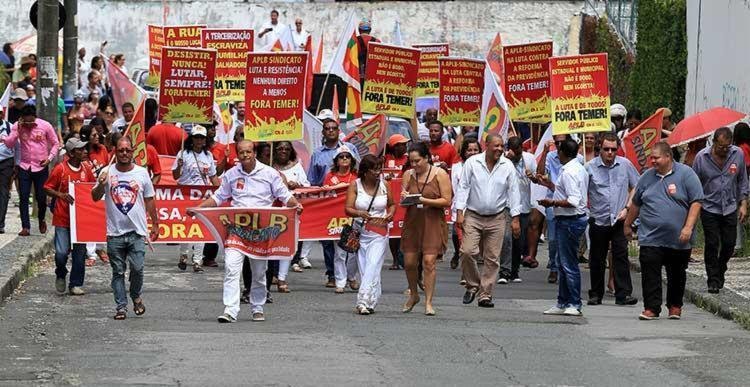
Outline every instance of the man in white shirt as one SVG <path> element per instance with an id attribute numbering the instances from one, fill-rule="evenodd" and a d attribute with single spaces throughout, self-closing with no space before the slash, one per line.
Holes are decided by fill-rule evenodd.
<path id="1" fill-rule="evenodd" d="M 295 18 L 295 27 L 292 31 L 292 37 L 294 44 L 294 51 L 304 51 L 305 47 L 309 34 L 306 30 L 303 30 L 303 23 L 301 18 Z"/>
<path id="2" fill-rule="evenodd" d="M 515 237 L 520 236 L 520 227 L 519 216 L 521 208 L 518 181 L 513 163 L 503 156 L 503 141 L 500 136 L 488 135 L 486 139 L 487 148 L 485 152 L 473 156 L 465 161 L 456 197 L 456 206 L 457 212 L 456 225 L 463 230 L 464 237 L 460 249 L 462 268 L 467 290 L 463 298 L 463 304 L 471 304 L 478 293 L 478 306 L 490 308 L 494 307 L 492 300 L 493 291 L 499 268 L 498 259 L 501 253 L 503 239 L 509 216 L 512 217 L 511 226 Z M 475 258 L 481 251 L 485 264 L 480 276 Z"/>
<path id="3" fill-rule="evenodd" d="M 101 173 L 97 180 L 97 184 L 92 191 L 92 199 L 97 202 L 106 194 L 105 204 L 107 235 L 107 248 L 112 270 L 112 287 L 116 303 L 115 320 L 122 320 L 126 318 L 127 302 L 124 279 L 127 266 L 130 266 L 130 296 L 134 304 L 134 311 L 137 316 L 146 313 L 141 295 L 142 291 L 146 237 L 154 241 L 158 238 L 159 220 L 155 204 L 155 191 L 147 170 L 133 163 L 133 145 L 129 137 L 121 137 L 116 144 L 116 163 Z M 152 223 L 150 234 L 147 227 L 146 215 L 147 211 Z"/>
<path id="4" fill-rule="evenodd" d="M 129 124 L 135 116 L 135 109 L 133 104 L 129 102 L 125 102 L 121 107 L 121 111 L 123 116 L 114 121 L 110 129 L 114 132 L 123 133 L 127 128 Z"/>
<path id="5" fill-rule="evenodd" d="M 587 200 L 589 175 L 578 160 L 578 143 L 570 138 L 559 143 L 558 156 L 562 165 L 559 178 L 553 188 L 553 197 L 539 200 L 539 204 L 545 207 L 552 207 L 554 214 L 557 238 L 558 288 L 558 297 L 557 304 L 543 313 L 551 315 L 582 316 L 581 309 L 582 305 L 580 296 L 581 278 L 577 253 L 580 239 L 587 226 L 588 218 Z"/>
<path id="6" fill-rule="evenodd" d="M 270 15 L 271 19 L 270 21 L 265 23 L 259 30 L 260 31 L 257 37 L 259 41 L 256 45 L 256 47 L 264 47 L 274 43 L 279 37 L 282 31 L 286 26 L 279 23 L 278 19 L 279 15 L 278 10 L 272 10 Z"/>
<path id="7" fill-rule="evenodd" d="M 219 189 L 215 191 L 212 197 L 201 203 L 198 207 L 215 207 L 231 198 L 232 207 L 270 207 L 275 200 L 279 200 L 288 207 L 296 207 L 301 213 L 302 207 L 286 186 L 278 171 L 257 161 L 254 149 L 254 142 L 247 140 L 241 140 L 237 145 L 237 151 L 240 164 L 229 169 L 222 177 Z M 236 321 L 240 308 L 240 277 L 244 256 L 242 252 L 234 248 L 226 248 L 225 253 L 225 275 L 223 287 L 223 300 L 225 307 L 224 313 L 216 319 L 221 323 L 231 323 Z M 266 302 L 266 272 L 268 260 L 251 259 L 252 280 L 250 286 L 250 298 L 252 321 L 265 321 L 263 307 Z"/>

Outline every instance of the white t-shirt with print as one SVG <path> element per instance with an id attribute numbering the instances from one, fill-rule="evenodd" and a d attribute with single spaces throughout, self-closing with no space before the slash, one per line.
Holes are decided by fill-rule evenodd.
<path id="1" fill-rule="evenodd" d="M 108 170 L 108 176 L 105 188 L 105 199 L 107 236 L 119 236 L 133 231 L 144 237 L 148 236 L 144 198 L 150 198 L 155 196 L 154 187 L 146 169 L 136 165 L 129 172 L 120 172 L 115 165 L 111 165 Z"/>
<path id="2" fill-rule="evenodd" d="M 187 150 L 183 150 L 178 153 L 171 169 L 176 170 L 178 166 L 178 161 L 181 157 L 183 160 L 182 173 L 180 177 L 176 182 L 180 185 L 210 185 L 210 177 L 216 176 L 216 164 L 211 154 L 206 152 L 195 153 Z"/>

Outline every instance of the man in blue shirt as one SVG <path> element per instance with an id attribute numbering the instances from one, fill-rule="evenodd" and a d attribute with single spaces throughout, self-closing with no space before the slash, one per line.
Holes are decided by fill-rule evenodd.
<path id="1" fill-rule="evenodd" d="M 610 244 L 613 258 L 611 270 L 614 274 L 616 305 L 634 305 L 639 301 L 631 295 L 632 289 L 626 239 L 623 229 L 623 222 L 627 213 L 629 194 L 636 186 L 639 176 L 635 168 L 627 158 L 616 156 L 621 141 L 616 134 L 609 132 L 602 135 L 600 151 L 600 155 L 587 163 L 585 167 L 589 176 L 588 197 L 590 214 L 589 225 L 590 253 L 589 258 L 591 286 L 587 305 L 600 305 L 604 294 L 605 263 Z"/>
<path id="2" fill-rule="evenodd" d="M 333 164 L 333 160 L 337 153 L 337 149 L 341 146 L 345 146 L 349 148 L 354 157 L 359 161 L 359 154 L 356 148 L 353 144 L 346 142 L 341 142 L 339 138 L 339 125 L 335 120 L 328 118 L 323 120 L 323 145 L 314 151 L 311 157 L 308 173 L 308 180 L 312 186 L 322 186 L 325 177 Z M 334 242 L 330 240 L 321 241 L 323 249 L 327 280 L 325 286 L 331 288 L 335 287 L 334 269 Z"/>
<path id="3" fill-rule="evenodd" d="M 680 319 L 686 280 L 686 270 L 691 252 L 694 227 L 701 209 L 701 202 L 704 198 L 700 181 L 694 171 L 689 167 L 674 160 L 668 143 L 660 142 L 654 145 L 650 157 L 654 167 L 644 172 L 638 182 L 625 220 L 624 229 L 626 237 L 632 238 L 631 226 L 637 217 L 641 223 L 638 230 L 644 310 L 638 318 L 642 320 L 657 320 L 661 311 L 662 295 L 662 266 L 666 268 L 667 280 L 667 305 L 670 319 Z"/>
<path id="4" fill-rule="evenodd" d="M 739 147 L 732 145 L 733 134 L 729 128 L 723 127 L 716 130 L 713 136 L 713 145 L 698 152 L 694 160 L 692 167 L 701 182 L 705 197 L 702 203 L 701 218 L 705 237 L 704 258 L 707 277 L 708 293 L 717 293 L 723 288 L 727 264 L 733 253 L 736 243 L 738 215 L 741 224 L 747 215 L 746 202 L 749 188 L 747 174 L 743 152 Z"/>

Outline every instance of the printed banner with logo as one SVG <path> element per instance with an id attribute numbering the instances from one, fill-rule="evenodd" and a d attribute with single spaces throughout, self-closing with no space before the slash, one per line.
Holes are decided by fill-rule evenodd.
<path id="1" fill-rule="evenodd" d="M 367 155 L 367 154 L 380 155 L 385 146 L 386 140 L 386 135 L 388 123 L 387 118 L 384 114 L 377 114 L 357 127 L 343 139 L 343 141 L 352 143 L 357 149 L 360 157 Z"/>
<path id="2" fill-rule="evenodd" d="M 637 127 L 627 133 L 622 140 L 622 148 L 624 156 L 628 158 L 638 171 L 640 173 L 651 167 L 649 159 L 653 146 L 661 140 L 661 133 L 663 122 L 663 108 L 659 108 L 654 114 L 645 120 Z"/>
<path id="3" fill-rule="evenodd" d="M 209 230 L 222 249 L 232 248 L 240 251 L 251 258 L 265 260 L 291 260 L 296 253 L 298 234 L 298 227 L 296 209 L 271 207 L 253 208 L 218 207 L 220 208 L 192 208 L 198 218 Z"/>
<path id="4" fill-rule="evenodd" d="M 160 84 L 159 79 L 160 75 L 161 57 L 161 52 L 165 42 L 164 37 L 164 31 L 162 26 L 148 25 L 149 58 L 149 73 L 145 83 L 145 85 L 154 89 L 158 88 Z"/>
<path id="5" fill-rule="evenodd" d="M 247 74 L 247 54 L 253 51 L 254 39 L 254 31 L 250 29 L 206 29 L 201 30 L 202 48 L 217 50 L 217 56 L 214 99 L 219 102 L 227 102 L 244 101 L 245 85 Z"/>
<path id="6" fill-rule="evenodd" d="M 168 122 L 193 123 L 211 123 L 213 119 L 213 108 L 216 50 L 188 48 L 162 47 L 162 57 L 159 96 L 159 119 Z"/>
<path id="7" fill-rule="evenodd" d="M 299 140 L 303 138 L 303 117 L 305 90 L 305 78 L 308 52 L 277 52 L 275 53 L 249 53 L 247 60 L 247 74 L 245 94 L 245 103 L 247 111 L 244 128 L 245 138 L 255 141 L 264 141 Z"/>
<path id="8" fill-rule="evenodd" d="M 438 58 L 443 57 L 448 57 L 450 53 L 449 43 L 440 43 L 436 44 L 419 44 L 412 46 L 420 50 L 420 59 L 415 97 L 437 97 L 439 94 L 439 69 Z"/>
<path id="9" fill-rule="evenodd" d="M 362 94 L 362 112 L 375 114 L 382 113 L 388 116 L 400 117 L 409 119 L 414 117 L 416 104 L 414 96 L 420 63 L 420 50 L 411 48 L 388 45 L 380 43 L 370 42 L 368 46 L 367 57 L 367 62 L 364 87 Z"/>
<path id="10" fill-rule="evenodd" d="M 553 47 L 552 41 L 527 44 L 507 46 L 503 48 L 504 70 L 505 77 L 504 86 L 504 91 L 510 110 L 511 120 L 537 123 L 545 123 L 550 121 L 550 113 L 549 98 L 550 94 L 549 59 L 552 55 Z"/>
<path id="11" fill-rule="evenodd" d="M 439 72 L 440 76 L 439 85 L 439 119 L 445 125 L 465 125 L 478 126 L 480 119 L 481 101 L 484 84 L 485 61 L 481 60 L 458 58 L 439 58 Z"/>
<path id="12" fill-rule="evenodd" d="M 164 32 L 165 46 L 184 48 L 201 48 L 201 30 L 207 27 L 205 25 L 182 25 L 178 26 L 163 26 Z"/>
<path id="13" fill-rule="evenodd" d="M 605 131 L 610 130 L 610 115 L 609 111 L 610 101 L 608 81 L 608 58 L 606 53 L 549 58 L 550 67 L 551 107 L 553 134 L 562 134 Z"/>
<path id="14" fill-rule="evenodd" d="M 211 195 L 216 187 L 188 186 L 163 186 L 159 185 L 154 188 L 159 220 L 159 237 L 156 243 L 174 243 L 181 242 L 186 243 L 213 242 L 214 240 L 208 229 L 199 221 L 187 215 L 187 208 L 195 207 Z M 91 193 L 94 183 L 70 183 L 69 191 L 76 201 L 70 206 L 71 238 L 74 243 L 94 242 L 99 243 L 106 242 L 106 220 L 104 199 L 94 202 Z"/>

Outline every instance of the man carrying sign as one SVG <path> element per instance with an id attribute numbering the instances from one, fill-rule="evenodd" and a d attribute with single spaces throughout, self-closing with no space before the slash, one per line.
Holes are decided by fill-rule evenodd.
<path id="1" fill-rule="evenodd" d="M 240 163 L 227 171 L 221 178 L 221 185 L 212 197 L 202 203 L 197 207 L 215 207 L 231 198 L 233 207 L 270 207 L 277 198 L 288 207 L 296 207 L 301 213 L 302 207 L 286 186 L 279 173 L 272 168 L 256 161 L 254 142 L 247 140 L 241 140 L 237 145 L 237 152 Z M 224 313 L 217 318 L 220 323 L 232 323 L 236 321 L 240 308 L 240 290 L 239 277 L 241 272 L 244 256 L 242 252 L 235 248 L 227 248 L 225 252 L 225 275 L 223 289 L 223 300 L 225 307 Z M 251 291 L 250 298 L 252 321 L 264 321 L 263 305 L 266 301 L 266 278 L 267 260 L 251 259 L 252 280 L 250 286 Z"/>

